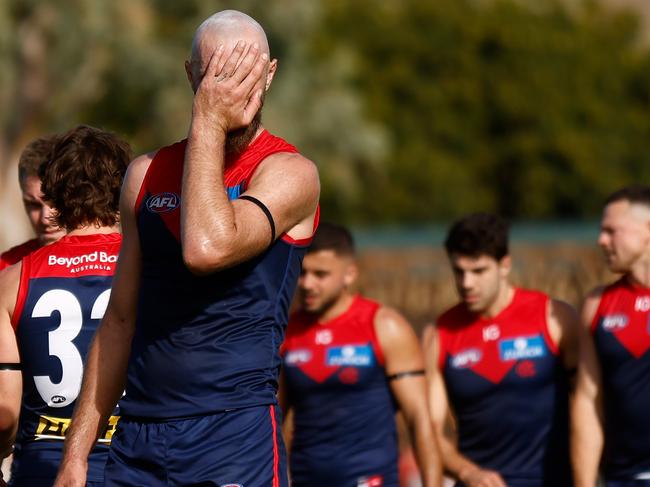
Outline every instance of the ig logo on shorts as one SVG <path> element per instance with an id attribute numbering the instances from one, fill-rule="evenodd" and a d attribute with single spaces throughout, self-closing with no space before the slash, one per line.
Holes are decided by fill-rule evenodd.
<path id="1" fill-rule="evenodd" d="M 150 196 L 146 203 L 147 208 L 150 212 L 157 213 L 163 213 L 171 211 L 179 207 L 180 205 L 180 197 L 174 193 L 165 192 Z"/>

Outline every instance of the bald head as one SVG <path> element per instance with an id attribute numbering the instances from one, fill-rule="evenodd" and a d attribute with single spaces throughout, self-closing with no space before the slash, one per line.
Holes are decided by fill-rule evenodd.
<path id="1" fill-rule="evenodd" d="M 195 32 L 192 43 L 191 61 L 194 80 L 199 80 L 207 65 L 212 54 L 220 44 L 224 44 L 226 56 L 232 51 L 238 41 L 243 40 L 249 45 L 257 43 L 261 53 L 265 53 L 270 56 L 268 41 L 265 33 L 261 25 L 251 17 L 241 12 L 234 10 L 225 10 L 214 14 L 201 23 Z"/>

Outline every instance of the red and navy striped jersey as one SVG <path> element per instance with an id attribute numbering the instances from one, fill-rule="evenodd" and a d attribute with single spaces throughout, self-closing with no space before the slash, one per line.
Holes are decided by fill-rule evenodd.
<path id="1" fill-rule="evenodd" d="M 641 474 L 650 472 L 650 419 L 647 414 L 650 409 L 650 288 L 644 288 L 630 284 L 625 277 L 605 288 L 592 323 L 592 330 L 601 367 L 604 407 L 605 448 L 602 464 L 605 476 L 611 479 L 632 479 Z"/>
<path id="2" fill-rule="evenodd" d="M 379 486 L 397 485 L 397 443 L 394 417 L 396 406 L 385 375 L 383 353 L 375 335 L 374 318 L 380 304 L 356 295 L 347 312 L 327 322 L 320 323 L 313 316 L 300 312 L 292 315 L 282 353 L 288 399 L 294 411 L 294 434 L 290 458 L 290 470 L 294 486 L 374 485 Z"/>
<path id="3" fill-rule="evenodd" d="M 184 265 L 179 237 L 182 175 L 186 140 L 158 151 L 146 173 L 136 205 L 136 215 L 141 248 L 142 266 L 136 326 L 128 369 L 126 396 L 121 403 L 123 416 L 162 419 L 183 418 L 238 408 L 275 404 L 280 363 L 279 348 L 284 338 L 289 306 L 296 286 L 305 250 L 311 239 L 297 241 L 283 234 L 266 251 L 246 262 L 206 276 L 194 276 Z M 296 148 L 264 130 L 237 158 L 227 159 L 224 172 L 225 190 L 232 201 L 244 193 L 257 167 L 269 155 L 281 152 L 296 152 Z"/>
<path id="4" fill-rule="evenodd" d="M 84 361 L 92 338 L 102 318 L 110 296 L 110 290 L 122 236 L 114 233 L 77 236 L 67 236 L 24 257 L 17 300 L 12 322 L 15 328 L 23 371 L 23 393 L 12 478 L 40 476 L 54 478 L 62 457 L 63 441 L 81 385 Z M 89 459 L 88 480 L 101 480 L 110 441 L 118 419 L 117 408 Z"/>
<path id="5" fill-rule="evenodd" d="M 440 347 L 439 364 L 442 371 L 452 410 L 457 420 L 458 444 L 460 452 L 481 467 L 498 471 L 509 486 L 547 486 L 570 485 L 570 470 L 568 460 L 568 381 L 560 360 L 557 347 L 548 333 L 547 316 L 548 297 L 543 293 L 517 288 L 511 303 L 494 318 L 484 319 L 469 312 L 462 303 L 450 309 L 440 317 L 437 323 Z"/>

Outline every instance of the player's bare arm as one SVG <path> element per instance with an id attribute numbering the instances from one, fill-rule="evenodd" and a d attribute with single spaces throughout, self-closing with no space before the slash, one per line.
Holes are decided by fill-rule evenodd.
<path id="1" fill-rule="evenodd" d="M 10 454 L 17 429 L 22 395 L 22 377 L 20 369 L 20 358 L 15 334 L 11 322 L 20 280 L 21 264 L 17 263 L 0 273 L 0 460 Z"/>
<path id="2" fill-rule="evenodd" d="M 575 487 L 591 487 L 596 484 L 598 472 L 604 441 L 602 407 L 602 391 L 600 367 L 591 330 L 591 325 L 599 305 L 603 289 L 598 287 L 586 298 L 581 311 L 581 324 L 579 338 L 579 351 L 576 389 L 571 406 L 571 456 Z"/>
<path id="3" fill-rule="evenodd" d="M 184 260 L 189 269 L 196 274 L 206 274 L 241 263 L 262 252 L 272 243 L 272 239 L 285 233 L 297 239 L 311 236 L 320 188 L 316 167 L 311 161 L 297 154 L 278 153 L 267 158 L 256 171 L 245 194 L 254 198 L 267 208 L 269 215 L 257 204 L 249 200 L 239 199 L 231 202 L 226 195 L 223 178 L 226 136 L 230 130 L 248 126 L 260 107 L 265 73 L 268 69 L 269 61 L 265 52 L 260 54 L 258 46 L 239 42 L 221 67 L 225 51 L 223 47 L 214 54 L 195 95 L 191 125 L 186 152 L 182 186 L 183 202 L 181 210 L 181 239 Z"/>
<path id="4" fill-rule="evenodd" d="M 385 307 L 379 309 L 375 317 L 375 331 L 385 359 L 385 368 L 391 390 L 408 425 L 425 487 L 440 486 L 442 469 L 437 443 L 430 426 L 430 419 L 427 404 L 426 380 L 424 373 L 424 361 L 418 339 L 411 325 L 396 311 Z"/>
<path id="5" fill-rule="evenodd" d="M 578 339 L 580 332 L 580 318 L 574 307 L 567 303 L 556 299 L 551 299 L 548 304 L 547 315 L 548 330 L 552 340 L 558 346 L 563 366 L 569 375 L 570 383 L 570 390 L 574 392 L 575 386 L 575 376 L 578 359 Z"/>
<path id="6" fill-rule="evenodd" d="M 66 437 L 63 460 L 55 486 L 60 487 L 84 486 L 86 482 L 87 458 L 108 418 L 124 389 L 128 362 L 134 330 L 141 263 L 139 241 L 134 212 L 136 199 L 145 174 L 153 155 L 145 155 L 135 159 L 127 170 L 120 200 L 120 218 L 123 240 L 116 268 L 109 304 L 89 350 L 86 361 L 82 385 L 74 415 Z"/>
<path id="7" fill-rule="evenodd" d="M 423 344 L 427 377 L 428 401 L 433 429 L 439 445 L 444 471 L 454 478 L 462 482 L 469 487 L 506 487 L 506 484 L 498 472 L 485 469 L 474 463 L 459 452 L 455 444 L 448 436 L 451 413 L 449 409 L 448 397 L 442 375 L 438 365 L 439 355 L 439 341 L 437 332 L 432 325 L 426 327 L 423 334 Z"/>

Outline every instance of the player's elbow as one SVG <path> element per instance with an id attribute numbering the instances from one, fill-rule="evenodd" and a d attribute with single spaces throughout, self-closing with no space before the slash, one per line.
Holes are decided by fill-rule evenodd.
<path id="1" fill-rule="evenodd" d="M 185 265 L 190 272 L 197 276 L 204 276 L 225 268 L 228 262 L 228 254 L 224 250 L 220 250 L 211 246 L 204 245 L 194 246 L 191 245 L 183 247 L 183 260 Z"/>
<path id="2" fill-rule="evenodd" d="M 19 413 L 16 409 L 3 404 L 0 404 L 0 438 L 2 438 L 2 443 L 12 444 L 18 425 Z"/>

